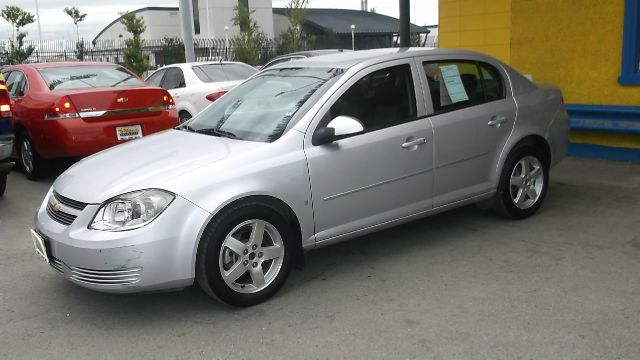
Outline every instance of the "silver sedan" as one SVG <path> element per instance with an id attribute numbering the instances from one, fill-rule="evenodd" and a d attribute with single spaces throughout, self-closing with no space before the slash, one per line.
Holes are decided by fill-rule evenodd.
<path id="1" fill-rule="evenodd" d="M 178 128 L 123 144 L 80 161 L 57 178 L 37 213 L 32 236 L 37 252 L 57 271 L 75 284 L 99 291 L 119 293 L 179 289 L 197 283 L 211 296 L 235 306 L 249 306 L 266 300 L 279 290 L 294 265 L 301 265 L 306 251 L 472 203 L 480 203 L 510 218 L 521 219 L 533 215 L 542 205 L 549 183 L 549 170 L 567 154 L 568 120 L 560 90 L 549 85 L 535 84 L 496 59 L 474 52 L 440 49 L 378 49 L 321 56 L 277 65 L 255 75 Z"/>

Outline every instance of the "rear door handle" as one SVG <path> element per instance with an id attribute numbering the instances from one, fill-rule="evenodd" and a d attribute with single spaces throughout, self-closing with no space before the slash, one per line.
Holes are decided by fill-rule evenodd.
<path id="1" fill-rule="evenodd" d="M 422 138 L 412 139 L 410 136 L 401 146 L 402 148 L 409 149 L 426 143 L 427 142 L 426 138 Z"/>
<path id="2" fill-rule="evenodd" d="M 502 123 L 506 122 L 507 120 L 508 119 L 504 116 L 493 116 L 489 122 L 487 123 L 489 126 L 496 127 L 500 127 Z"/>

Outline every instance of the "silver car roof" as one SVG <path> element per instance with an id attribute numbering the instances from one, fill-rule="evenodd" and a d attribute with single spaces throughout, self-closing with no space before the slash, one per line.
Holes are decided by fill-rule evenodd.
<path id="1" fill-rule="evenodd" d="M 269 68 L 275 69 L 278 68 L 286 68 L 294 66 L 307 67 L 323 67 L 342 68 L 347 69 L 359 64 L 365 63 L 370 60 L 375 60 L 376 62 L 394 60 L 408 57 L 445 55 L 466 58 L 466 57 L 479 58 L 483 58 L 492 62 L 496 60 L 483 54 L 466 50 L 434 48 L 387 48 L 383 49 L 364 50 L 349 52 L 340 52 L 297 60 L 275 65 Z"/>

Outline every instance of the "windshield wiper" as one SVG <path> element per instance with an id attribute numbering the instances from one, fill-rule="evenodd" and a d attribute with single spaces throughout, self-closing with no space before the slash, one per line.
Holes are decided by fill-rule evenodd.
<path id="1" fill-rule="evenodd" d="M 231 132 L 215 128 L 209 128 L 197 129 L 197 130 L 188 125 L 183 125 L 182 128 L 184 130 L 201 134 L 212 135 L 216 136 L 229 138 L 234 139 L 238 139 L 237 135 Z"/>

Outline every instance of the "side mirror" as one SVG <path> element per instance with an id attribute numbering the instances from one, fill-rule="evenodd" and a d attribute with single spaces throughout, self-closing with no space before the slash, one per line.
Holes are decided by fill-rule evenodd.
<path id="1" fill-rule="evenodd" d="M 316 131 L 311 142 L 315 145 L 321 145 L 330 143 L 340 138 L 359 133 L 364 132 L 364 127 L 360 121 L 354 118 L 347 116 L 341 116 L 336 117 L 328 123 L 326 127 L 321 128 Z"/>

